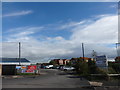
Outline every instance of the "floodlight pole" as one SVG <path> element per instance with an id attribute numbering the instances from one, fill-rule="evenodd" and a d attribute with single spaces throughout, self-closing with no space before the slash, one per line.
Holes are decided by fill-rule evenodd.
<path id="1" fill-rule="evenodd" d="M 84 62 L 84 43 L 82 43 L 82 48 L 83 60 Z"/>
<path id="2" fill-rule="evenodd" d="M 21 43 L 19 41 L 19 65 L 21 65 Z"/>

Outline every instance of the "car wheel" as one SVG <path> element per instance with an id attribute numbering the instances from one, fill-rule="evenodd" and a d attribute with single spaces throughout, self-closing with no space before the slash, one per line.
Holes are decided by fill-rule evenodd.
<path id="1" fill-rule="evenodd" d="M 64 69 L 64 71 L 67 71 L 67 69 Z"/>

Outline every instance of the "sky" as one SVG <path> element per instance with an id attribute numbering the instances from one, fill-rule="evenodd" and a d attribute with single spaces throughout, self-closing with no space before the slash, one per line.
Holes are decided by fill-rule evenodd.
<path id="1" fill-rule="evenodd" d="M 2 0 L 2 2 L 119 2 L 119 0 Z"/>
<path id="2" fill-rule="evenodd" d="M 104 54 L 111 58 L 115 57 L 117 55 L 116 52 L 116 48 L 115 43 L 119 42 L 118 41 L 118 15 L 117 2 L 63 2 L 15 2 L 3 2 L 2 5 L 2 44 L 3 50 L 2 48 L 3 53 L 2 57 L 18 57 L 18 42 L 21 42 L 22 47 L 21 45 L 22 56 L 32 61 L 33 62 L 47 62 L 52 59 L 57 58 L 67 58 L 78 57 L 82 56 L 81 43 L 84 43 L 85 51 L 85 56 L 87 57 L 91 57 L 92 50 L 96 51 L 98 55 L 104 55 Z"/>

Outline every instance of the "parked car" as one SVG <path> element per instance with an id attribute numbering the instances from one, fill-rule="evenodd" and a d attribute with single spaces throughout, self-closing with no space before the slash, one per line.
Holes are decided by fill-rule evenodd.
<path id="1" fill-rule="evenodd" d="M 67 71 L 74 71 L 76 69 L 74 67 L 64 66 L 63 66 L 62 70 Z"/>
<path id="2" fill-rule="evenodd" d="M 52 69 L 53 67 L 53 65 L 48 65 L 44 68 L 48 69 Z"/>
<path id="3" fill-rule="evenodd" d="M 53 66 L 53 69 L 59 69 L 59 66 Z"/>
<path id="4" fill-rule="evenodd" d="M 61 67 L 57 66 L 56 69 L 59 69 Z"/>

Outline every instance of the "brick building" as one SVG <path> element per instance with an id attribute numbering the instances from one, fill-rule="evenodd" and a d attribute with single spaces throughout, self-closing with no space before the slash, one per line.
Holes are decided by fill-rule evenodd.
<path id="1" fill-rule="evenodd" d="M 79 61 L 83 60 L 87 62 L 90 60 L 94 61 L 92 60 L 94 59 L 86 57 L 82 58 L 84 57 L 80 57 L 78 58 L 73 58 L 70 60 L 72 64 L 74 64 Z"/>
<path id="2" fill-rule="evenodd" d="M 55 61 L 57 65 L 65 65 L 71 61 L 68 59 L 55 59 L 51 61 Z"/>

